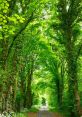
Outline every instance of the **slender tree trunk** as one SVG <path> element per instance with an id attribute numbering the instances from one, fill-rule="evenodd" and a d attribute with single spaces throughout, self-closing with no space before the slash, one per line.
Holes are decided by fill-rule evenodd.
<path id="1" fill-rule="evenodd" d="M 63 83 L 62 85 L 63 81 L 62 83 L 63 77 L 62 79 L 61 74 L 60 76 L 58 71 L 56 71 L 56 79 L 55 83 L 56 81 L 56 86 L 57 98 L 58 108 L 61 109 L 62 109 L 62 104 L 63 92 Z"/>
<path id="2" fill-rule="evenodd" d="M 16 107 L 15 109 L 16 105 L 16 95 L 17 87 L 18 83 L 17 85 L 18 81 L 17 76 L 17 59 L 18 61 L 17 54 L 18 49 L 16 44 L 15 47 L 15 51 L 13 56 L 12 65 L 12 77 L 11 75 L 12 79 L 12 82 L 13 80 L 12 85 L 12 96 L 11 94 L 12 101 L 12 105 L 11 103 L 13 111 L 16 111 Z"/>
<path id="3" fill-rule="evenodd" d="M 57 92 L 57 96 L 58 108 L 61 109 L 61 102 L 62 104 L 61 100 L 62 102 L 61 98 L 61 94 L 60 90 L 61 92 L 60 87 L 60 79 L 57 79 L 56 82 Z"/>
<path id="4" fill-rule="evenodd" d="M 32 65 L 29 71 L 28 75 L 27 88 L 27 108 L 29 108 L 30 109 L 32 105 L 32 93 L 31 86 L 33 74 L 34 62 L 33 60 Z"/>
<path id="5" fill-rule="evenodd" d="M 28 78 L 28 82 L 27 91 L 27 107 L 30 108 L 31 108 L 32 104 L 32 94 L 31 87 L 32 77 L 32 73 L 31 73 Z"/>

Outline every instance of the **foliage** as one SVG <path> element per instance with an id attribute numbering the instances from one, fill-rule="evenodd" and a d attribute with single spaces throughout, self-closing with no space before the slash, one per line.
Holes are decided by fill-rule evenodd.
<path id="1" fill-rule="evenodd" d="M 25 108 L 30 111 L 36 111 L 35 107 L 39 108 L 42 104 L 42 98 L 46 98 L 46 103 L 52 110 L 57 111 L 61 110 L 65 113 L 67 113 L 68 117 L 80 117 L 81 113 L 82 100 L 81 95 L 82 90 L 81 86 L 82 68 L 82 24 L 81 19 L 82 21 L 82 14 L 81 7 L 82 9 L 82 4 L 81 0 L 44 0 L 31 0 L 25 1 L 27 0 L 0 0 L 0 111 L 3 112 L 4 110 L 9 111 L 14 110 L 12 111 L 19 112 Z"/>

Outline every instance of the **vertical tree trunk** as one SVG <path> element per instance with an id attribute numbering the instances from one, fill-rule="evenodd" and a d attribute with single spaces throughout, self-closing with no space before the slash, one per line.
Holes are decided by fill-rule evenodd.
<path id="1" fill-rule="evenodd" d="M 4 72 L 5 73 L 7 69 L 7 65 L 6 60 L 8 49 L 8 42 L 5 38 L 4 40 L 4 34 L 3 34 L 2 47 L 3 49 L 1 55 L 1 65 L 2 69 Z M 5 97 L 2 96 L 2 111 L 7 110 L 7 98 L 6 98 L 8 90 L 6 89 L 5 93 L 4 91 L 2 91 L 2 95 L 5 95 L 3 96 Z M 6 86 L 8 82 L 6 82 L 5 84 Z M 7 75 L 6 78 L 7 80 Z"/>
<path id="2" fill-rule="evenodd" d="M 15 51 L 13 56 L 12 65 L 12 75 L 11 73 L 12 77 L 11 75 L 12 85 L 12 96 L 11 94 L 12 102 L 11 104 L 13 111 L 16 111 L 16 107 L 15 109 L 16 103 L 16 97 L 17 85 L 18 85 L 17 82 L 18 82 L 17 75 L 17 59 L 18 61 L 17 54 L 18 49 L 16 44 L 15 47 Z"/>
<path id="3" fill-rule="evenodd" d="M 62 109 L 62 102 L 63 100 L 62 101 L 63 95 L 63 84 L 64 86 L 63 81 L 63 77 L 60 73 L 60 76 L 59 73 L 56 67 L 56 82 L 55 80 L 56 84 L 57 97 L 58 108 L 61 109 Z"/>
<path id="4" fill-rule="evenodd" d="M 68 82 L 69 86 L 69 103 L 71 115 L 71 117 L 75 116 L 73 117 L 79 117 L 79 109 L 80 103 L 79 105 L 80 101 L 79 98 L 76 96 L 80 96 L 78 94 L 78 88 L 77 75 L 77 64 L 72 56 L 70 55 L 71 58 L 68 59 L 68 70 L 69 84 Z"/>
<path id="5" fill-rule="evenodd" d="M 33 61 L 30 69 L 28 75 L 27 88 L 27 108 L 29 108 L 30 109 L 32 105 L 32 91 L 31 86 L 33 74 L 34 62 L 35 61 Z"/>
<path id="6" fill-rule="evenodd" d="M 66 46 L 67 56 L 68 72 L 68 76 L 69 82 L 68 80 L 69 91 L 68 89 L 69 97 L 69 107 L 70 117 L 80 117 L 78 107 L 79 109 L 78 104 L 79 106 L 77 98 L 78 90 L 77 74 L 77 61 L 75 57 L 74 46 L 72 42 L 72 31 L 70 27 L 67 27 L 66 38 L 67 36 L 66 40 L 67 38 L 66 42 Z"/>

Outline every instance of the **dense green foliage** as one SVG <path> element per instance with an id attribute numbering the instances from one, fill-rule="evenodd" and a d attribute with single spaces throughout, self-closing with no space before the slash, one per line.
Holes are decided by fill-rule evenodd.
<path id="1" fill-rule="evenodd" d="M 54 109 L 54 111 L 61 111 L 68 114 L 64 116 L 73 117 L 80 117 L 82 113 L 82 108 L 81 110 L 82 102 L 82 63 L 82 10 L 81 12 L 82 6 L 82 0 L 0 0 L 0 112 L 7 111 L 12 111 L 19 112 L 25 109 L 30 109 L 33 107 L 39 108 L 42 104 L 42 99 L 44 99 L 46 104 L 48 105 L 51 110 Z"/>

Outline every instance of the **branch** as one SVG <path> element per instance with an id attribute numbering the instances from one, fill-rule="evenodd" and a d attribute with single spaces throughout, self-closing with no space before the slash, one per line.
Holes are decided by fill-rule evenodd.
<path id="1" fill-rule="evenodd" d="M 76 59 L 77 60 L 81 53 L 82 49 L 82 44 L 80 44 L 77 52 Z"/>
<path id="2" fill-rule="evenodd" d="M 29 23 L 30 23 L 33 18 L 33 14 L 32 14 L 22 27 L 16 34 L 13 38 L 11 45 L 10 45 L 8 50 L 7 57 L 7 59 L 9 55 L 13 46 L 16 39 L 25 29 Z"/>

